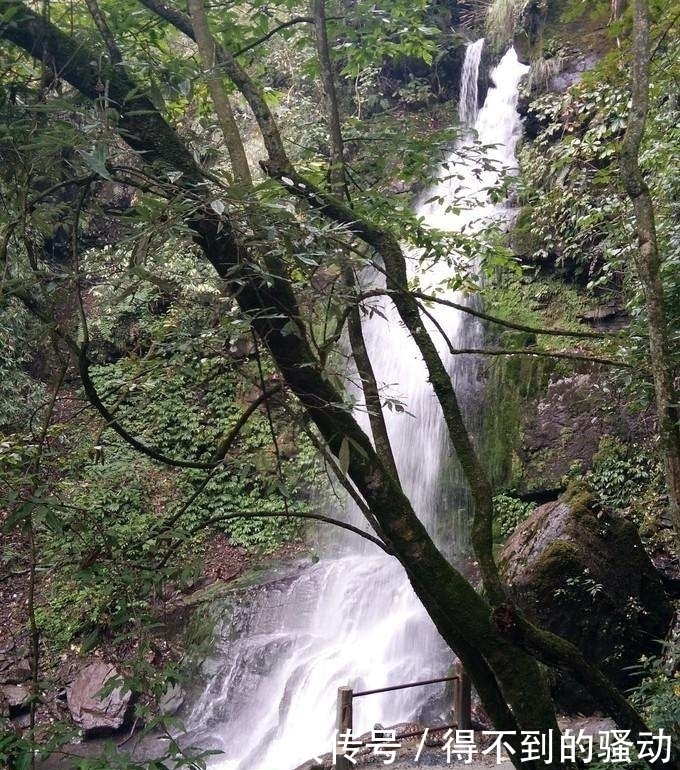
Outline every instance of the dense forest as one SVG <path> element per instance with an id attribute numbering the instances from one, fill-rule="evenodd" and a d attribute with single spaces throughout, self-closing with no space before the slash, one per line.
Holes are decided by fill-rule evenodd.
<path id="1" fill-rule="evenodd" d="M 662 728 L 674 741 L 666 761 L 641 755 L 639 766 L 678 767 L 680 746 L 679 612 L 680 590 L 680 177 L 680 14 L 671 0 L 589 3 L 574 0 L 396 0 L 382 5 L 362 0 L 257 0 L 164 2 L 160 0 L 0 0 L 0 623 L 0 766 L 22 770 L 70 753 L 70 742 L 104 731 L 182 732 L 168 696 L 186 686 L 212 635 L 204 606 L 238 576 L 315 551 L 317 534 L 362 538 L 397 560 L 438 632 L 469 673 L 486 724 L 508 732 L 516 766 L 536 770 L 544 761 L 519 761 L 520 731 L 540 731 L 558 740 L 557 711 L 598 711 L 635 739 Z M 444 554 L 425 527 L 396 462 L 385 415 L 410 416 L 409 404 L 377 376 L 364 328 L 387 300 L 416 348 L 470 498 L 469 537 L 455 560 Z M 485 36 L 478 102 L 489 87 L 489 72 L 511 43 L 528 70 L 520 85 L 519 174 L 503 172 L 487 196 L 512 202 L 514 220 L 455 232 L 426 226 L 413 204 L 442 176 L 459 179 L 463 165 L 481 175 L 492 165 L 479 144 L 451 153 L 462 133 L 458 97 L 467 43 Z M 454 307 L 485 327 L 484 347 L 448 349 L 484 374 L 478 400 L 488 411 L 481 436 L 474 436 L 435 337 L 443 331 L 424 322 L 438 306 Z M 91 727 L 73 712 L 72 685 L 87 667 L 100 666 L 100 699 L 116 694 L 123 706 L 113 722 Z M 207 759 L 172 741 L 156 764 L 138 765 L 124 751 L 72 759 L 69 768 L 201 767 Z M 334 514 L 321 490 L 342 489 L 364 517 L 359 527 Z M 456 212 L 473 204 L 462 198 L 441 204 Z M 384 277 L 369 286 L 367 271 Z"/>

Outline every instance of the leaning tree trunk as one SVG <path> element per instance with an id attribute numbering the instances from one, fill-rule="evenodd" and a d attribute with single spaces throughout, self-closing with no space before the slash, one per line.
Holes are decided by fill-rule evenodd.
<path id="1" fill-rule="evenodd" d="M 638 243 L 635 259 L 636 268 L 643 290 L 647 314 L 650 359 L 654 384 L 659 434 L 664 454 L 665 473 L 672 519 L 676 537 L 680 536 L 680 412 L 671 359 L 665 308 L 666 304 L 661 276 L 661 262 L 655 225 L 655 211 L 650 191 L 639 165 L 638 157 L 648 112 L 650 69 L 649 34 L 649 17 L 647 0 L 634 0 L 631 101 L 628 123 L 621 150 L 621 177 L 633 205 Z"/>

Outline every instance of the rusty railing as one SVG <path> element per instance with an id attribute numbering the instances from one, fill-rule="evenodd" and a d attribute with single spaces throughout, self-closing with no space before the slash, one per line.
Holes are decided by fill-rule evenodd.
<path id="1" fill-rule="evenodd" d="M 470 729 L 471 723 L 471 687 L 469 678 L 464 671 L 461 663 L 457 662 L 455 666 L 455 674 L 451 676 L 396 685 L 381 688 L 355 692 L 349 687 L 338 687 L 337 704 L 337 714 L 336 723 L 338 736 L 344 733 L 348 735 L 352 733 L 353 725 L 353 699 L 360 697 L 414 687 L 445 682 L 454 682 L 453 698 L 454 702 L 454 716 L 457 721 L 454 725 L 437 726 L 433 728 L 428 728 L 399 736 L 399 738 L 410 737 L 424 733 L 426 729 L 444 729 L 449 728 Z M 345 754 L 338 752 L 336 758 L 336 770 L 350 770 L 352 764 Z"/>

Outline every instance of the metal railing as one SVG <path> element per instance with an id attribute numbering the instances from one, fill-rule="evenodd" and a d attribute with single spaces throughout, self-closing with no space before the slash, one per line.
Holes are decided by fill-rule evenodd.
<path id="1" fill-rule="evenodd" d="M 370 695 L 432 684 L 447 682 L 454 682 L 453 695 L 455 724 L 426 728 L 395 737 L 404 738 L 423 734 L 426 730 L 433 729 L 440 730 L 449 728 L 470 729 L 471 723 L 471 686 L 469 678 L 463 669 L 462 665 L 459 661 L 455 666 L 456 673 L 451 676 L 396 685 L 381 688 L 355 692 L 349 687 L 338 687 L 337 702 L 337 714 L 336 718 L 337 736 L 344 734 L 351 734 L 353 727 L 353 699 Z M 350 770 L 352 764 L 345 754 L 338 752 L 336 758 L 336 770 Z"/>

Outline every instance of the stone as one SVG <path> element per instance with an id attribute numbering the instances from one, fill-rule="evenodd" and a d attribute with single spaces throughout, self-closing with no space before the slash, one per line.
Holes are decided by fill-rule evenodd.
<path id="1" fill-rule="evenodd" d="M 603 436 L 611 436 L 630 443 L 641 442 L 648 436 L 649 422 L 647 413 L 631 414 L 617 400 L 618 396 L 591 374 L 576 374 L 569 377 L 552 380 L 543 396 L 523 413 L 522 420 L 522 442 L 516 451 L 522 467 L 522 476 L 516 480 L 515 486 L 520 493 L 559 488 L 564 475 L 568 473 L 575 462 L 583 473 L 590 468 Z"/>
<path id="2" fill-rule="evenodd" d="M 530 618 L 549 630 L 572 641 L 625 691 L 635 685 L 638 679 L 634 668 L 643 654 L 660 654 L 659 639 L 664 638 L 672 618 L 672 607 L 665 593 L 662 582 L 644 550 L 634 525 L 622 517 L 593 509 L 593 499 L 588 492 L 581 491 L 567 498 L 541 506 L 515 530 L 499 555 L 499 568 L 511 596 Z M 593 706 L 582 689 L 563 678 L 556 684 L 558 703 L 568 711 L 580 710 L 584 712 Z"/>
<path id="3" fill-rule="evenodd" d="M 614 303 L 609 303 L 581 313 L 578 317 L 578 319 L 592 326 L 596 329 L 607 331 L 615 331 L 623 328 L 629 324 L 630 318 L 627 311 Z"/>
<path id="4" fill-rule="evenodd" d="M 542 53 L 543 33 L 548 9 L 546 0 L 528 0 L 522 4 L 513 35 L 513 44 L 519 61 L 524 64 L 529 64 Z"/>
<path id="5" fill-rule="evenodd" d="M 0 653 L 0 684 L 12 684 L 24 682 L 30 680 L 32 675 L 29 657 L 12 652 Z"/>
<path id="6" fill-rule="evenodd" d="M 162 714 L 168 716 L 175 715 L 180 709 L 185 702 L 186 694 L 182 687 L 177 683 L 173 683 L 168 686 L 159 701 L 159 709 Z"/>
<path id="7" fill-rule="evenodd" d="M 10 716 L 14 716 L 18 714 L 22 711 L 29 708 L 30 700 L 30 690 L 27 686 L 19 684 L 5 684 L 0 687 L 0 699 L 5 703 Z"/>
<path id="8" fill-rule="evenodd" d="M 115 731 L 124 725 L 131 702 L 131 692 L 118 686 L 106 695 L 100 693 L 110 679 L 121 678 L 114 665 L 99 661 L 88 665 L 81 669 L 67 691 L 68 708 L 75 723 L 81 727 L 85 735 L 94 735 L 104 732 Z"/>

